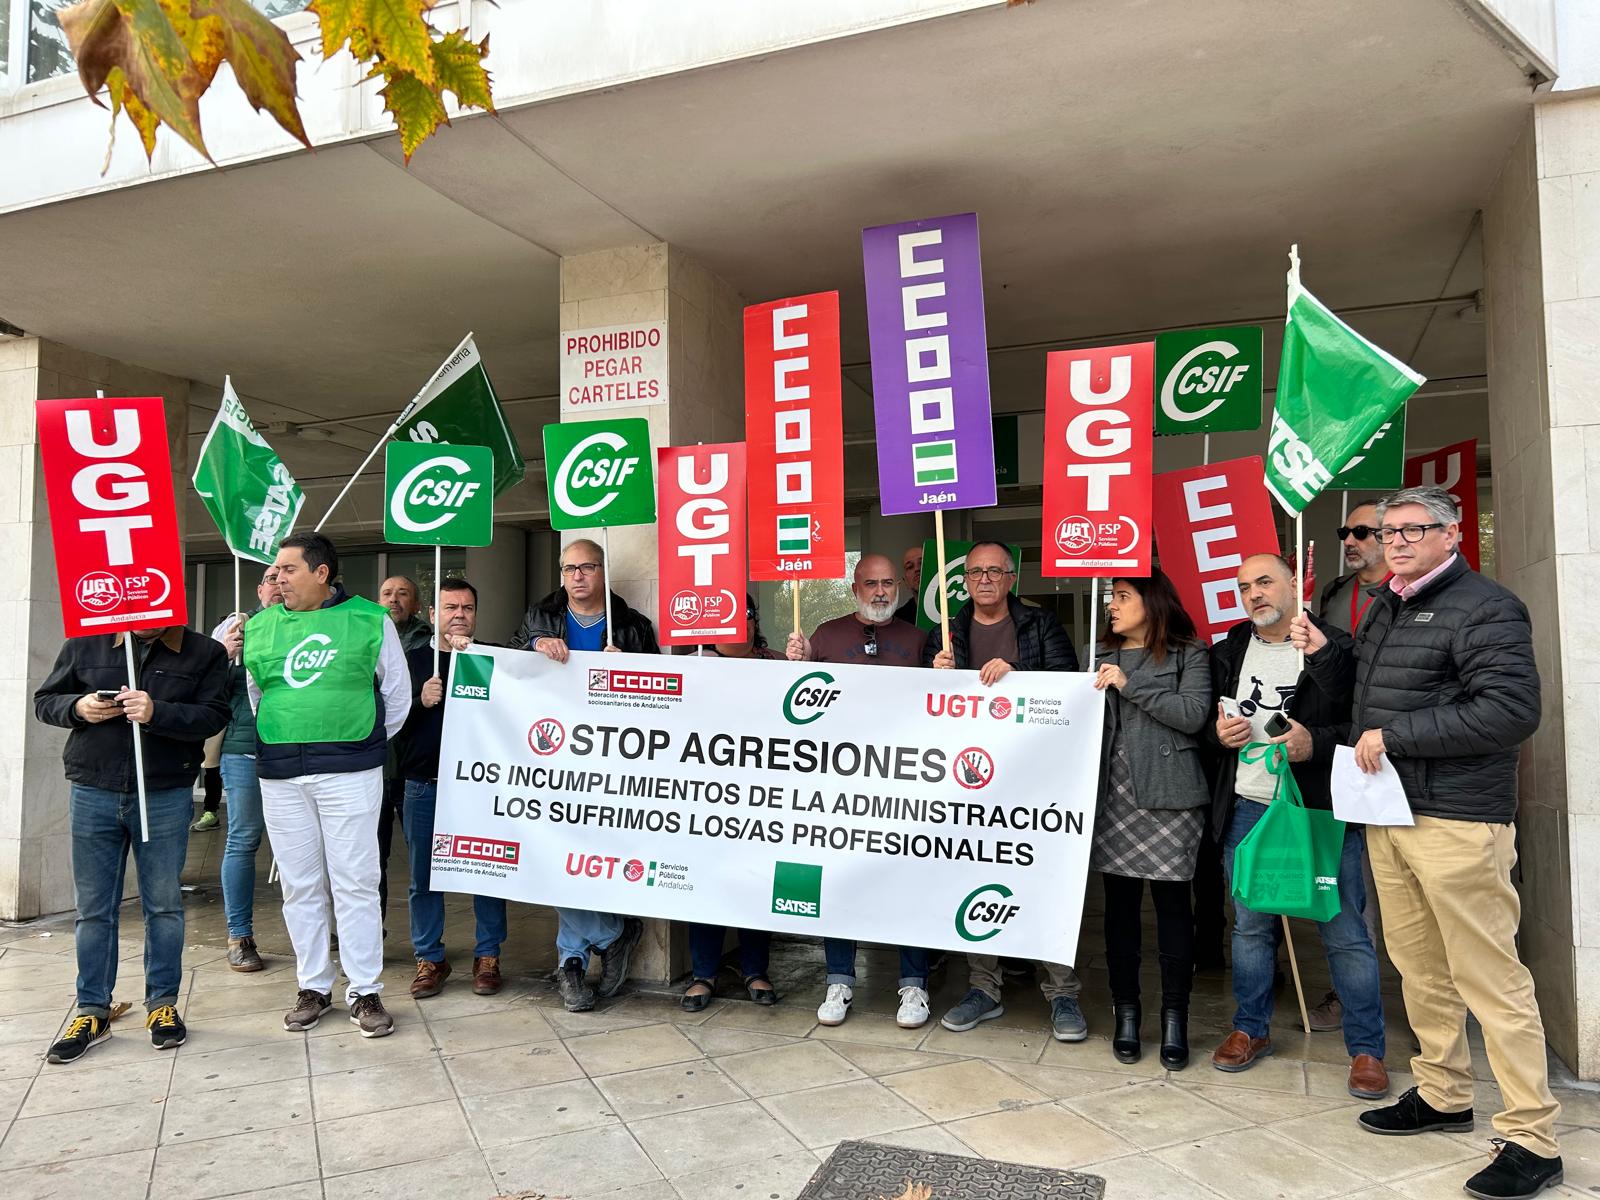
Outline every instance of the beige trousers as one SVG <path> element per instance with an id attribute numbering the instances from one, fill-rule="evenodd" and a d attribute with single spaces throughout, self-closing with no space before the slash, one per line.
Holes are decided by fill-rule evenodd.
<path id="1" fill-rule="evenodd" d="M 1003 973 L 999 956 L 968 954 L 969 987 L 978 989 L 997 1002 L 1003 998 Z M 1081 992 L 1081 983 L 1073 968 L 1068 965 L 1040 962 L 1043 976 L 1039 984 L 1048 1003 L 1061 995 L 1075 1000 Z"/>
<path id="2" fill-rule="evenodd" d="M 1515 940 L 1520 918 L 1520 899 L 1509 877 L 1516 860 L 1514 826 L 1417 816 L 1415 827 L 1368 827 L 1367 836 L 1388 953 L 1401 974 L 1408 1018 L 1422 1048 L 1411 1064 L 1422 1099 L 1438 1111 L 1459 1112 L 1472 1108 L 1475 1093 L 1464 1017 L 1469 1009 L 1483 1027 L 1487 1055 L 1506 1107 L 1493 1120 L 1499 1135 L 1542 1157 L 1558 1155 L 1554 1126 L 1561 1108 L 1548 1087 L 1545 1040 L 1531 975 L 1518 956 Z"/>

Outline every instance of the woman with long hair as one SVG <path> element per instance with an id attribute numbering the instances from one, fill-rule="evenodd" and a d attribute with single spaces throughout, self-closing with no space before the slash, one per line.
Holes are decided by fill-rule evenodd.
<path id="1" fill-rule="evenodd" d="M 1140 1059 L 1141 912 L 1146 881 L 1155 905 L 1161 982 L 1161 1063 L 1170 1070 L 1182 1069 L 1188 1062 L 1187 1018 L 1195 952 L 1189 891 L 1210 799 L 1202 768 L 1198 734 L 1209 716 L 1211 696 L 1209 658 L 1169 579 L 1156 568 L 1149 578 L 1114 578 L 1107 627 L 1098 647 L 1095 687 L 1107 692 L 1102 781 L 1090 865 L 1104 876 L 1105 936 L 1115 1021 L 1113 1054 L 1129 1064 Z"/>

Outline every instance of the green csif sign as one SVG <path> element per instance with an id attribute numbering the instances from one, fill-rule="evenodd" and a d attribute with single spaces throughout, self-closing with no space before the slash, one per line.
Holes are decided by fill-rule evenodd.
<path id="1" fill-rule="evenodd" d="M 547 424 L 543 431 L 551 526 L 554 530 L 646 524 L 655 520 L 656 508 L 648 423 L 643 417 Z"/>
<path id="2" fill-rule="evenodd" d="M 1262 424 L 1263 378 L 1263 332 L 1259 326 L 1176 331 L 1158 334 L 1155 340 L 1156 389 L 1155 432 L 1162 435 L 1257 430 Z"/>
<path id="3" fill-rule="evenodd" d="M 931 538 L 924 542 L 923 577 L 916 612 L 916 625 L 929 631 L 940 627 L 937 582 L 937 542 Z M 947 558 L 944 577 L 950 617 L 970 599 L 965 577 L 966 557 L 974 542 L 947 539 L 945 546 Z M 1013 544 L 1006 545 L 1018 567 L 1019 575 L 1012 580 L 1011 593 L 1017 594 L 1022 560 L 1020 547 Z"/>
<path id="4" fill-rule="evenodd" d="M 489 447 L 438 443 L 392 442 L 386 449 L 384 530 L 386 541 L 399 544 L 487 546 L 493 535 L 494 455 Z"/>

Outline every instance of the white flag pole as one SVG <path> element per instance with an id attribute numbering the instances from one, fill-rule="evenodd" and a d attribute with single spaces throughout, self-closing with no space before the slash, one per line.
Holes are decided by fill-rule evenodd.
<path id="1" fill-rule="evenodd" d="M 234 601 L 233 612 L 237 614 L 242 612 L 241 603 L 242 592 L 241 587 L 241 560 L 239 555 L 233 554 L 234 574 Z"/>
<path id="2" fill-rule="evenodd" d="M 604 574 L 605 636 L 604 647 L 613 646 L 611 591 L 609 580 L 610 561 L 608 537 L 608 527 L 601 526 L 601 539 Z"/>
<path id="3" fill-rule="evenodd" d="M 442 600 L 442 546 L 436 544 L 434 560 L 435 585 L 434 590 L 433 620 L 434 626 L 433 651 L 433 676 L 438 677 L 440 668 L 440 641 L 443 635 L 440 611 Z"/>
<path id="4" fill-rule="evenodd" d="M 1093 673 L 1096 667 L 1098 612 L 1099 607 L 1098 598 L 1099 577 L 1092 577 L 1089 595 L 1089 629 L 1088 652 L 1088 672 Z"/>
<path id="5" fill-rule="evenodd" d="M 1346 527 L 1348 523 L 1348 490 L 1341 491 L 1341 509 L 1340 528 Z M 1341 551 L 1338 564 L 1339 574 L 1341 578 L 1345 572 L 1344 556 Z"/>
<path id="6" fill-rule="evenodd" d="M 415 410 L 417 404 L 455 357 L 473 337 L 473 332 L 469 331 L 456 348 L 443 360 L 424 385 L 406 405 L 367 455 L 316 525 L 314 531 L 320 531 L 332 515 L 353 485 L 365 471 L 380 450 L 389 441 Z"/>
<path id="7" fill-rule="evenodd" d="M 1210 461 L 1210 434 L 1208 432 L 1203 435 L 1203 465 L 1208 466 Z"/>
<path id="8" fill-rule="evenodd" d="M 1296 553 L 1295 568 L 1296 614 L 1301 615 L 1304 611 L 1304 551 L 1303 528 L 1303 512 L 1297 512 L 1295 522 Z M 1305 665 L 1304 650 L 1297 651 L 1298 669 L 1303 672 Z"/>

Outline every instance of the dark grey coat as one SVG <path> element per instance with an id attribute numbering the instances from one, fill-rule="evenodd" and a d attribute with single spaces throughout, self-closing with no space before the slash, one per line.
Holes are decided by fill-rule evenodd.
<path id="1" fill-rule="evenodd" d="M 1173 648 L 1160 664 L 1148 660 L 1135 670 L 1124 667 L 1128 683 L 1120 690 L 1107 688 L 1106 729 L 1102 758 L 1101 787 L 1102 798 L 1113 739 L 1120 736 L 1128 754 L 1138 807 L 1149 810 L 1181 810 L 1206 806 L 1212 801 L 1202 766 L 1200 734 L 1210 716 L 1212 700 L 1210 660 L 1205 648 L 1194 644 Z M 1100 650 L 1095 661 L 1117 663 L 1117 653 Z"/>

